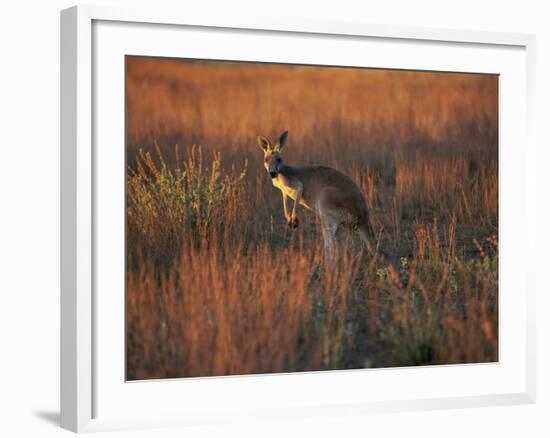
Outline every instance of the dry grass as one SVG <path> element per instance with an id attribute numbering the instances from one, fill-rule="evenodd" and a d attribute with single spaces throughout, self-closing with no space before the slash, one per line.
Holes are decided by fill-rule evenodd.
<path id="1" fill-rule="evenodd" d="M 142 58 L 127 59 L 127 241 L 128 273 L 127 292 L 128 378 L 134 379 L 493 361 L 498 360 L 498 81 L 492 76 L 222 63 L 188 62 Z M 288 128 L 291 134 L 284 158 L 290 163 L 315 162 L 330 165 L 352 176 L 366 194 L 379 238 L 380 251 L 375 258 L 367 256 L 350 236 L 340 235 L 338 269 L 325 270 L 315 216 L 301 210 L 299 230 L 288 230 L 282 214 L 281 198 L 261 165 L 261 153 L 254 142 L 257 134 L 274 136 Z"/>

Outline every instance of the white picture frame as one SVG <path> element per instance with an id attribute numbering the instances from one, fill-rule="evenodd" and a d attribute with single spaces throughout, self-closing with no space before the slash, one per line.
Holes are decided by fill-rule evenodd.
<path id="1" fill-rule="evenodd" d="M 535 346 L 534 271 L 525 262 L 515 265 L 513 270 L 503 268 L 512 264 L 513 252 L 533 249 L 535 240 L 535 207 L 534 74 L 535 40 L 534 35 L 386 26 L 362 23 L 317 22 L 305 20 L 246 17 L 229 21 L 216 15 L 198 16 L 186 11 L 136 10 L 78 5 L 61 12 L 61 426 L 75 432 L 215 423 L 243 419 L 297 418 L 318 415 L 361 415 L 365 413 L 529 403 L 535 401 Z M 109 324 L 109 318 L 120 321 L 120 299 L 110 307 L 110 313 L 104 312 L 105 300 L 97 300 L 98 286 L 102 284 L 99 253 L 97 235 L 102 218 L 98 217 L 99 185 L 110 176 L 109 167 L 104 165 L 105 155 L 98 157 L 93 144 L 104 135 L 94 124 L 101 120 L 102 99 L 96 87 L 106 66 L 120 87 L 120 69 L 102 63 L 100 68 L 94 62 L 127 53 L 119 32 L 137 32 L 138 28 L 149 29 L 148 47 L 142 53 L 170 56 L 172 36 L 164 42 L 151 35 L 186 29 L 204 34 L 234 31 L 242 41 L 267 35 L 274 40 L 288 38 L 339 38 L 339 44 L 359 44 L 363 41 L 380 42 L 396 46 L 403 59 L 380 58 L 378 66 L 397 68 L 410 67 L 440 69 L 460 70 L 466 66 L 459 58 L 422 59 L 406 61 L 404 46 L 438 50 L 449 46 L 494 51 L 504 66 L 510 64 L 510 87 L 516 87 L 515 92 L 501 98 L 502 140 L 512 139 L 522 147 L 501 158 L 501 232 L 510 258 L 501 264 L 500 283 L 513 284 L 518 292 L 517 302 L 510 301 L 510 312 L 501 314 L 501 334 L 514 324 L 511 318 L 517 312 L 514 355 L 490 368 L 462 365 L 442 367 L 424 367 L 415 374 L 397 369 L 376 370 L 376 381 L 406 382 L 410 379 L 447 379 L 452 372 L 459 387 L 461 376 L 476 375 L 480 382 L 491 376 L 500 376 L 479 393 L 468 389 L 446 394 L 445 389 L 422 396 L 398 389 L 387 396 L 352 394 L 344 389 L 363 385 L 364 372 L 297 373 L 285 376 L 246 376 L 226 378 L 188 379 L 187 390 L 216 395 L 217 387 L 224 388 L 217 403 L 197 401 L 195 411 L 182 404 L 156 404 L 138 407 L 140 397 L 152 399 L 165 391 L 172 391 L 168 403 L 181 385 L 181 381 L 110 384 L 120 376 L 120 369 L 111 375 L 108 370 L 120 362 L 106 362 L 106 354 L 98 354 L 106 342 L 102 327 L 121 327 Z M 326 387 L 343 388 L 289 402 L 283 389 L 268 403 L 256 400 L 249 405 L 243 398 L 257 396 L 252 387 L 263 387 L 262 391 L 299 386 L 306 392 L 337 376 Z M 476 71 L 498 73 L 501 64 L 479 56 Z M 518 222 L 528 222 L 527 238 L 507 239 Z M 508 165 L 522 161 L 515 175 L 517 186 L 508 185 Z M 522 207 L 513 212 L 508 199 L 524 200 Z M 124 411 L 119 396 L 137 402 Z M 239 59 L 239 47 L 234 47 L 233 52 L 227 52 L 227 59 Z M 119 133 L 123 114 L 119 114 L 112 128 Z M 229 394 L 243 393 L 232 407 Z M 517 103 L 514 114 L 505 112 L 512 103 Z M 132 33 L 134 44 L 144 44 Z M 128 25 L 133 29 L 120 30 L 115 27 Z M 114 400 L 109 407 L 104 393 Z M 299 61 L 299 54 L 287 61 Z M 120 344 L 112 343 L 120 354 Z M 132 390 L 123 394 L 122 387 Z M 105 49 L 107 36 L 110 48 Z"/>

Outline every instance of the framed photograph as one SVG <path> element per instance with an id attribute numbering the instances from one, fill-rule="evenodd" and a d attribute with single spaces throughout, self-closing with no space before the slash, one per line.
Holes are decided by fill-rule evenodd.
<path id="1" fill-rule="evenodd" d="M 222 17 L 78 6 L 61 12 L 62 157 L 61 424 L 72 431 L 212 424 L 220 422 L 478 406 L 534 402 L 534 270 L 523 255 L 533 251 L 535 231 L 535 147 L 533 139 L 534 37 L 527 35 L 245 17 L 231 22 Z"/>

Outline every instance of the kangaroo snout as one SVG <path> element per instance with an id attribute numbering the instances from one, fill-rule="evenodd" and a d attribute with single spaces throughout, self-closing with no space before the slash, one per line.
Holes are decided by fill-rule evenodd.
<path id="1" fill-rule="evenodd" d="M 277 172 L 275 171 L 270 171 L 269 173 L 271 177 L 271 178 L 275 178 L 277 176 Z"/>

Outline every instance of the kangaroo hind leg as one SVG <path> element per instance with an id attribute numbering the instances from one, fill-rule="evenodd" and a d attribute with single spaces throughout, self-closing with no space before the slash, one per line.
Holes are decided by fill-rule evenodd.
<path id="1" fill-rule="evenodd" d="M 335 237 L 336 233 L 341 221 L 331 201 L 331 194 L 329 190 L 324 190 L 319 198 L 317 206 L 317 211 L 321 224 L 324 242 L 325 259 L 332 264 L 334 261 Z"/>
<path id="2" fill-rule="evenodd" d="M 339 223 L 333 219 L 328 216 L 321 216 L 321 223 L 324 242 L 324 246 L 325 256 L 327 260 L 332 261 L 334 257 L 335 239 L 335 235 L 339 225 Z"/>

